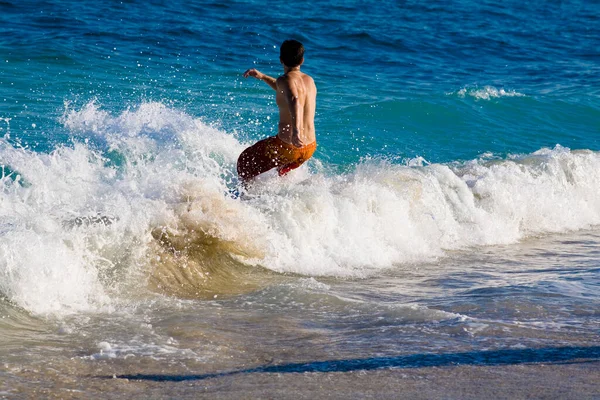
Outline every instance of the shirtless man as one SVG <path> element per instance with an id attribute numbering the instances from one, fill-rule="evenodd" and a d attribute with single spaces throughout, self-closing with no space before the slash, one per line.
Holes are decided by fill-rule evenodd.
<path id="1" fill-rule="evenodd" d="M 237 170 L 240 181 L 245 186 L 256 176 L 276 167 L 280 176 L 284 175 L 293 169 L 297 168 L 312 156 L 316 148 L 316 140 L 314 122 L 316 103 L 316 87 L 312 78 L 300 71 L 300 67 L 304 61 L 304 47 L 300 42 L 293 40 L 285 40 L 280 48 L 280 59 L 285 73 L 276 79 L 266 75 L 255 69 L 249 69 L 242 75 L 246 78 L 250 76 L 265 82 L 276 91 L 276 100 L 279 110 L 278 134 L 260 141 L 243 151 L 237 162 Z"/>

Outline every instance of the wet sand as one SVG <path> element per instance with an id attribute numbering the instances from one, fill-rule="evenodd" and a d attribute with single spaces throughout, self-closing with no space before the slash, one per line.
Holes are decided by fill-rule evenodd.
<path id="1" fill-rule="evenodd" d="M 600 359 L 595 355 L 562 362 L 512 364 L 508 365 L 463 365 L 435 367 L 399 367 L 376 369 L 358 369 L 345 372 L 264 372 L 250 368 L 231 373 L 208 372 L 199 365 L 197 371 L 174 371 L 166 373 L 165 365 L 147 360 L 125 363 L 121 360 L 110 360 L 93 363 L 72 360 L 57 370 L 50 362 L 36 367 L 7 371 L 6 366 L 0 374 L 0 381 L 4 381 L 0 394 L 0 398 L 13 399 L 46 398 L 76 399 L 80 398 L 141 399 L 183 398 L 256 399 L 312 399 L 319 398 L 342 399 L 384 398 L 441 399 L 600 399 Z"/>

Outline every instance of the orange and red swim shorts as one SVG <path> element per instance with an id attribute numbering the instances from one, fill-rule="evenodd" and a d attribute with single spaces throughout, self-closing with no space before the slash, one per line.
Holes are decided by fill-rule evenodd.
<path id="1" fill-rule="evenodd" d="M 273 168 L 277 168 L 280 176 L 284 175 L 290 171 L 300 166 L 313 155 L 316 149 L 316 142 L 299 148 L 285 142 L 275 136 L 262 140 L 249 147 L 242 152 L 237 161 L 237 169 L 238 175 L 241 181 L 246 182 L 258 175 L 263 173 Z"/>

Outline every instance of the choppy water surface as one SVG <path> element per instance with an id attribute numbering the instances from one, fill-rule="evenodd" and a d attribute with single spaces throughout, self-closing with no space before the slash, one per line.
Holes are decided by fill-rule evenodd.
<path id="1" fill-rule="evenodd" d="M 452 4 L 409 2 L 317 2 L 296 9 L 278 1 L 266 10 L 253 1 L 215 2 L 116 2 L 0 1 L 0 382 L 0 397 L 109 397 L 176 396 L 300 396 L 317 393 L 389 394 L 413 388 L 412 394 L 474 398 L 488 395 L 463 379 L 446 376 L 477 366 L 477 379 L 492 379 L 499 366 L 507 375 L 492 387 L 514 398 L 521 379 L 564 382 L 573 397 L 593 396 L 597 379 L 600 288 L 600 97 L 598 39 L 600 9 L 595 2 L 576 1 L 537 5 L 533 4 L 459 1 Z M 248 143 L 274 133 L 276 117 L 273 93 L 266 85 L 240 77 L 245 68 L 255 67 L 273 75 L 279 74 L 278 45 L 287 37 L 299 38 L 307 47 L 305 70 L 314 76 L 319 89 L 317 122 L 318 151 L 306 166 L 281 179 L 267 173 L 243 200 L 237 198 L 236 158 Z M 439 383 L 420 391 L 417 378 Z M 547 364 L 547 369 L 510 369 Z"/>

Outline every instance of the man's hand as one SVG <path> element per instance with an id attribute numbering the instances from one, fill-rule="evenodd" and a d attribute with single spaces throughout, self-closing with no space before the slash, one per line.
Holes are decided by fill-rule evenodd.
<path id="1" fill-rule="evenodd" d="M 264 74 L 257 70 L 253 68 L 245 71 L 243 75 L 246 78 L 250 76 L 265 82 L 266 83 L 272 88 L 277 91 L 276 83 L 276 79 Z"/>
<path id="2" fill-rule="evenodd" d="M 295 147 L 300 148 L 302 147 L 302 143 L 300 140 L 299 134 L 299 130 L 297 128 L 293 128 L 292 131 L 292 143 Z"/>
<path id="3" fill-rule="evenodd" d="M 246 78 L 250 76 L 254 77 L 257 79 L 262 80 L 263 74 L 259 71 L 255 69 L 249 69 L 244 72 L 243 76 Z"/>

